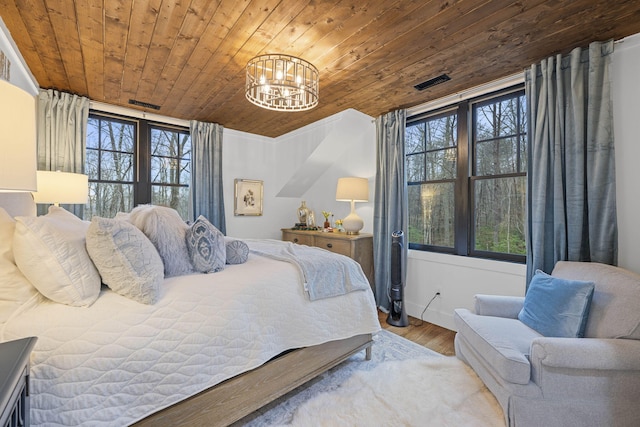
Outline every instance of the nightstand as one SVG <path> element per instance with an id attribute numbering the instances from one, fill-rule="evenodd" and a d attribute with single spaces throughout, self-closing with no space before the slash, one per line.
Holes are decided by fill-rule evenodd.
<path id="1" fill-rule="evenodd" d="M 374 282 L 373 241 L 373 235 L 369 233 L 361 233 L 357 235 L 348 235 L 343 232 L 332 232 L 312 231 L 289 229 L 282 229 L 282 240 L 305 245 L 318 247 L 350 257 L 359 263 L 372 288 L 375 289 Z"/>
<path id="2" fill-rule="evenodd" d="M 0 343 L 0 426 L 21 427 L 30 425 L 29 382 L 29 361 L 31 352 L 37 340 L 35 337 L 31 337 L 8 342 Z"/>

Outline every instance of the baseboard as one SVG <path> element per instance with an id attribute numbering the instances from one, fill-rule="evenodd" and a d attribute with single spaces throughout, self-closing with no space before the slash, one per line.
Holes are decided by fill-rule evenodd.
<path id="1" fill-rule="evenodd" d="M 426 321 L 450 330 L 455 331 L 455 324 L 453 316 L 453 313 L 442 312 L 431 309 L 427 309 L 422 315 L 422 311 L 426 308 L 410 302 L 406 302 L 405 308 L 408 315 Z"/>

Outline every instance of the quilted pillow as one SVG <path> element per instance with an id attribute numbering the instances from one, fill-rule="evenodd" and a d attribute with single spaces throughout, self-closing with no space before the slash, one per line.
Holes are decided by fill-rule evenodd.
<path id="1" fill-rule="evenodd" d="M 35 217 L 16 216 L 16 226 L 14 236 L 14 253 L 16 264 L 28 280 L 46 297 L 56 302 L 74 306 L 90 306 L 98 297 L 101 285 L 99 273 L 90 258 L 85 245 L 85 238 L 89 223 L 81 220 L 73 214 L 60 207 L 51 206 L 47 215 Z"/>
<path id="2" fill-rule="evenodd" d="M 240 240 L 231 240 L 226 243 L 226 264 L 241 264 L 247 261 L 248 257 L 249 251 L 248 245 L 244 242 Z"/>
<path id="3" fill-rule="evenodd" d="M 191 262 L 196 271 L 205 273 L 216 272 L 223 270 L 226 262 L 226 250 L 224 236 L 216 227 L 207 220 L 204 216 L 200 215 L 187 231 L 186 236 L 186 242 Z"/>
<path id="4" fill-rule="evenodd" d="M 157 299 L 160 285 L 164 277 L 164 267 L 161 259 L 156 249 L 149 239 L 135 226 L 125 221 L 94 216 L 88 229 L 86 237 L 86 244 L 88 252 L 99 272 L 103 282 L 116 293 L 144 304 L 153 304 Z"/>
<path id="5" fill-rule="evenodd" d="M 128 220 L 145 234 L 157 250 L 163 262 L 165 277 L 170 277 L 189 274 L 194 272 L 185 241 L 186 232 L 190 228 L 182 219 L 176 210 L 167 207 L 150 205 L 140 205 L 132 210 L 128 216 Z"/>
<path id="6" fill-rule="evenodd" d="M 4 323 L 8 319 L 12 312 L 38 292 L 36 290 L 17 267 L 15 263 L 13 252 L 13 239 L 15 227 L 15 220 L 2 208 L 0 208 L 0 323 Z"/>
<path id="7" fill-rule="evenodd" d="M 518 320 L 546 337 L 558 337 L 579 338 L 583 337 L 588 317 L 591 301 L 595 286 L 593 282 L 570 280 L 554 277 L 538 270 L 532 279 L 525 297 L 524 305 L 518 316 Z"/>

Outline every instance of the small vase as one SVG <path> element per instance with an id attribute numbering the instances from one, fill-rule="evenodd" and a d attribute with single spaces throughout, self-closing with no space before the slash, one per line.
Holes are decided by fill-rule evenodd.
<path id="1" fill-rule="evenodd" d="M 323 225 L 325 229 L 328 228 L 332 227 L 331 226 L 329 221 L 327 220 L 325 220 Z"/>

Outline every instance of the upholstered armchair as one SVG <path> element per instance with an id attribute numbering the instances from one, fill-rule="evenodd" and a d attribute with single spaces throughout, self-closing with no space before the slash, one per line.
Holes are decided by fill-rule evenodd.
<path id="1" fill-rule="evenodd" d="M 465 309 L 456 309 L 454 316 L 458 332 L 455 338 L 456 356 L 473 368 L 502 406 L 508 426 L 563 426 L 640 426 L 640 276 L 621 268 L 596 263 L 558 262 L 552 273 L 553 277 L 577 281 L 590 281 L 594 285 L 582 338 L 547 337 L 518 320 L 525 302 L 525 297 L 514 297 L 479 295 L 475 296 L 475 313 Z"/>

